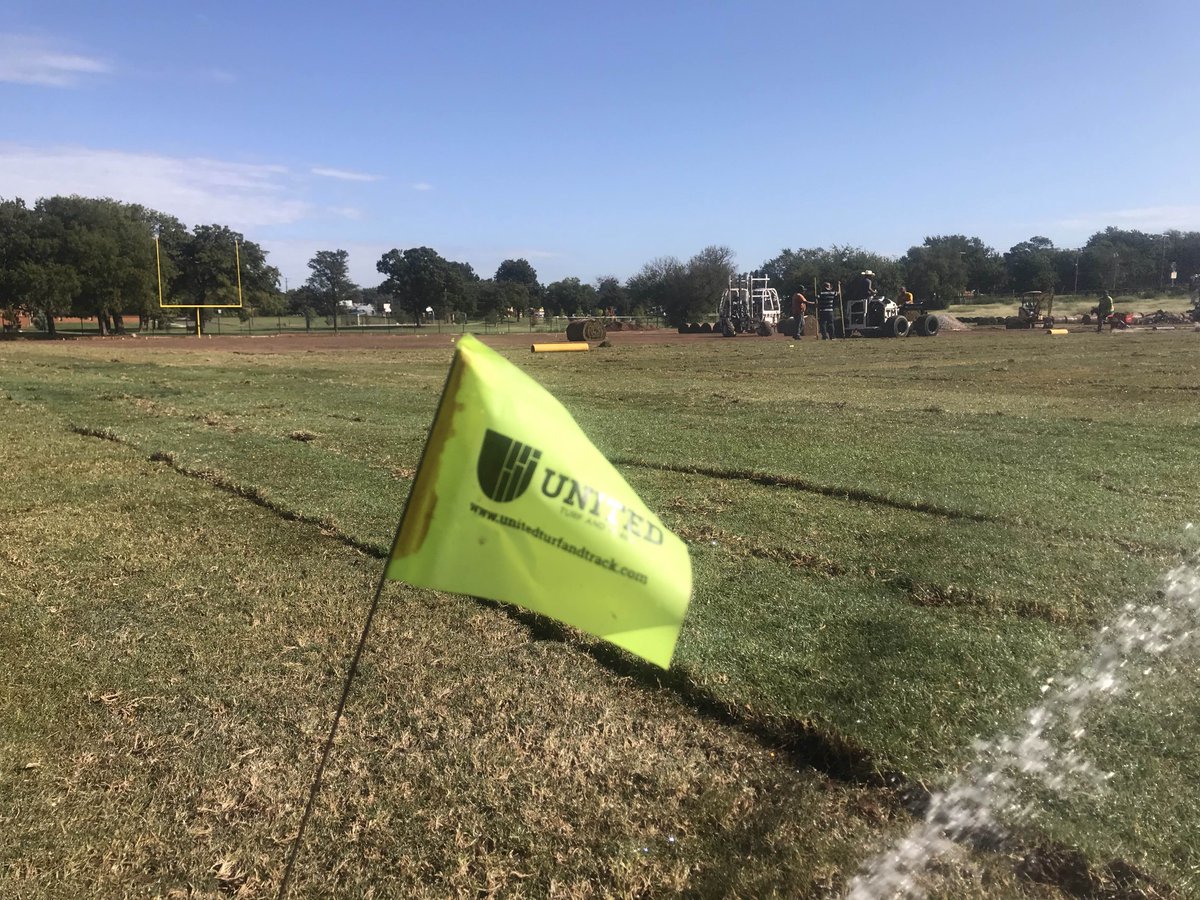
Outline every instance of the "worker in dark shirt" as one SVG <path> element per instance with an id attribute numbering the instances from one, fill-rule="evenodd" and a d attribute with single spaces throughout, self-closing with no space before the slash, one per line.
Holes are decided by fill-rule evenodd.
<path id="1" fill-rule="evenodd" d="M 825 282 L 822 289 L 818 294 L 816 299 L 819 330 L 819 338 L 823 340 L 828 339 L 832 340 L 835 336 L 835 311 L 838 301 L 838 293 L 834 291 L 830 282 Z"/>
<path id="2" fill-rule="evenodd" d="M 852 302 L 871 299 L 875 293 L 873 282 L 874 273 L 870 270 L 865 270 L 848 284 L 845 291 L 845 301 Z"/>

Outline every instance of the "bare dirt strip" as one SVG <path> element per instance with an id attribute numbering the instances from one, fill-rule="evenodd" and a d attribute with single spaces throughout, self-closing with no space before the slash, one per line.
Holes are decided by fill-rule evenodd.
<path id="1" fill-rule="evenodd" d="M 418 333 L 293 333 L 258 335 L 150 336 L 131 335 L 68 337 L 60 339 L 92 342 L 119 343 L 125 347 L 134 344 L 148 350 L 184 351 L 189 350 L 261 353 L 298 353 L 314 351 L 415 350 L 450 348 L 463 334 L 457 331 L 426 329 Z M 723 341 L 719 334 L 679 334 L 676 329 L 663 328 L 640 331 L 626 330 L 610 332 L 606 339 L 615 346 L 638 345 L 710 343 Z M 555 343 L 568 341 L 563 333 L 512 332 L 500 334 L 475 334 L 488 346 L 504 349 L 527 347 L 534 343 Z M 775 335 L 769 338 L 746 335 L 734 340 L 796 341 L 784 335 Z M 804 343 L 816 343 L 818 338 L 815 327 L 800 340 Z M 968 332 L 956 333 L 953 338 L 985 332 L 990 329 L 974 329 Z"/>

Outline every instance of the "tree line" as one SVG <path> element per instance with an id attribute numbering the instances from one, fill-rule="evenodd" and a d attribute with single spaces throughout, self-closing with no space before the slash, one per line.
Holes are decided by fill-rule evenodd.
<path id="1" fill-rule="evenodd" d="M 732 250 L 710 245 L 686 261 L 671 256 L 654 258 L 624 282 L 611 274 L 587 283 L 573 276 L 543 285 L 527 259 L 505 259 L 489 279 L 479 276 L 469 263 L 446 259 L 430 247 L 387 250 L 375 264 L 382 281 L 375 287 L 360 288 L 350 277 L 347 250 L 321 250 L 307 263 L 311 274 L 303 285 L 281 292 L 280 275 L 259 245 L 223 224 L 198 225 L 190 229 L 173 216 L 135 204 L 106 199 L 55 196 L 28 207 L 22 199 L 0 200 L 0 308 L 10 320 L 19 312 L 38 317 L 51 335 L 61 316 L 96 317 L 102 334 L 123 331 L 125 315 L 138 315 L 142 328 L 163 322 L 163 305 L 236 308 L 240 282 L 241 316 L 291 314 L 329 319 L 337 329 L 340 317 L 358 304 L 380 311 L 389 303 L 392 316 L 401 321 L 496 319 L 539 308 L 549 315 L 612 313 L 620 315 L 663 315 L 674 325 L 711 315 L 730 275 L 737 271 Z M 1059 248 L 1047 237 L 1035 236 L 1001 252 L 965 235 L 931 236 L 897 259 L 852 246 L 785 249 L 758 267 L 784 295 L 816 289 L 823 281 L 846 282 L 864 270 L 874 271 L 876 286 L 892 296 L 903 283 L 919 299 L 942 308 L 967 295 L 994 295 L 1038 290 L 1059 293 L 1112 291 L 1150 295 L 1181 285 L 1200 269 L 1200 232 L 1169 231 L 1158 235 L 1110 227 L 1092 235 L 1081 248 Z"/>
<path id="2" fill-rule="evenodd" d="M 47 331 L 54 336 L 56 320 L 66 316 L 96 317 L 101 334 L 124 331 L 124 316 L 137 315 L 143 328 L 160 321 L 166 313 L 160 306 L 160 283 L 163 303 L 180 305 L 237 306 L 239 282 L 245 304 L 269 304 L 277 292 L 278 270 L 266 264 L 266 254 L 258 245 L 224 225 L 204 225 L 188 230 L 177 218 L 142 206 L 105 199 L 58 196 L 39 200 L 31 209 L 21 200 L 0 200 L 0 307 L 11 321 L 19 311 L 41 318 Z"/>

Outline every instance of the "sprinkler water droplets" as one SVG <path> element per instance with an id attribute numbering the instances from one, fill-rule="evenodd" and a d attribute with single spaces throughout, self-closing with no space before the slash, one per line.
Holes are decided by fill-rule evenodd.
<path id="1" fill-rule="evenodd" d="M 1200 614 L 1200 572 L 1193 566 L 1180 566 L 1166 575 L 1159 603 L 1141 608 L 1126 603 L 1115 623 L 1099 629 L 1091 660 L 1074 675 L 1051 676 L 1041 685 L 1042 703 L 1025 713 L 1023 731 L 989 741 L 975 741 L 977 761 L 965 775 L 947 789 L 932 795 L 926 815 L 893 850 L 871 860 L 849 886 L 849 900 L 876 900 L 924 895 L 919 880 L 932 859 L 954 850 L 963 838 L 998 838 L 1006 831 L 996 816 L 1002 814 L 1009 823 L 1037 818 L 1042 808 L 1022 799 L 1028 788 L 1039 786 L 1061 795 L 1074 790 L 1102 790 L 1116 773 L 1099 771 L 1077 747 L 1087 733 L 1081 719 L 1100 701 L 1121 695 L 1127 686 L 1121 675 L 1132 658 L 1141 677 L 1152 675 L 1156 659 L 1193 643 Z"/>

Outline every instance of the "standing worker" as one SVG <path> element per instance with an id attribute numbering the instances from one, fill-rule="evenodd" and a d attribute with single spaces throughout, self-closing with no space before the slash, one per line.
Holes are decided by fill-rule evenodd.
<path id="1" fill-rule="evenodd" d="M 1098 303 L 1097 311 L 1098 317 L 1097 333 L 1101 332 L 1104 324 L 1113 315 L 1114 309 L 1114 301 L 1108 291 L 1105 290 Z"/>
<path id="2" fill-rule="evenodd" d="M 803 337 L 805 330 L 805 318 L 808 303 L 806 298 L 802 292 L 798 291 L 793 295 L 792 302 L 792 313 L 796 321 L 793 337 L 798 338 Z"/>
<path id="3" fill-rule="evenodd" d="M 823 340 L 827 339 L 832 340 L 835 336 L 835 311 L 838 301 L 838 294 L 834 291 L 830 282 L 825 282 L 821 291 L 816 297 L 819 331 L 819 339 Z"/>

